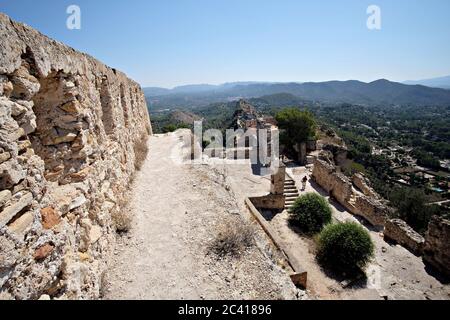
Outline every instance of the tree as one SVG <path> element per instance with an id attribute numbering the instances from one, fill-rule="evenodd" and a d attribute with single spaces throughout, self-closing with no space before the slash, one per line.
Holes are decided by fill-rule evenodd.
<path id="1" fill-rule="evenodd" d="M 392 193 L 390 199 L 393 205 L 397 210 L 397 216 L 405 221 L 415 230 L 420 233 L 424 233 L 426 231 L 429 222 L 433 213 L 431 208 L 426 205 L 427 201 L 427 196 L 422 190 L 418 189 L 401 187 L 397 187 Z"/>
<path id="2" fill-rule="evenodd" d="M 308 233 L 316 233 L 321 231 L 324 225 L 330 223 L 332 216 L 332 210 L 329 204 L 325 198 L 315 193 L 307 193 L 298 198 L 290 210 L 290 215 L 291 221 L 298 225 L 302 230 Z"/>
<path id="3" fill-rule="evenodd" d="M 280 137 L 281 143 L 285 145 L 288 149 L 293 149 L 296 144 L 305 142 L 309 139 L 315 137 L 317 125 L 316 121 L 312 113 L 308 111 L 301 111 L 295 108 L 288 108 L 277 113 L 276 118 L 279 127 L 281 131 Z"/>
<path id="4" fill-rule="evenodd" d="M 339 272 L 344 272 L 348 274 L 356 273 L 359 268 L 364 268 L 374 255 L 374 245 L 368 232 L 360 225 L 354 222 L 344 222 L 346 223 L 331 224 L 325 227 L 320 234 L 318 239 L 319 245 L 317 258 L 319 262 L 329 268 Z"/>

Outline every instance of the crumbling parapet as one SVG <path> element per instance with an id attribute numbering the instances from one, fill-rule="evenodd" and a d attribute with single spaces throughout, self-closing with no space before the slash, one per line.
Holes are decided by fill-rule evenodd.
<path id="1" fill-rule="evenodd" d="M 429 224 L 428 230 L 425 238 L 424 257 L 423 255 L 424 260 L 444 274 L 450 277 L 450 220 L 446 219 L 442 217 L 434 216 Z"/>
<path id="2" fill-rule="evenodd" d="M 378 198 L 374 198 L 356 190 L 353 185 L 352 181 L 342 173 L 338 172 L 332 156 L 327 152 L 323 152 L 315 161 L 313 171 L 313 177 L 315 181 L 342 205 L 353 214 L 360 216 L 366 219 L 368 222 L 377 227 L 383 227 L 387 217 L 388 209 Z"/>
<path id="3" fill-rule="evenodd" d="M 390 220 L 387 220 L 385 224 L 385 228 L 383 233 L 385 238 L 389 240 L 393 241 L 403 246 L 411 251 L 417 255 L 421 255 L 423 251 L 425 240 L 420 234 L 416 232 L 404 221 L 400 219 L 394 219 Z"/>

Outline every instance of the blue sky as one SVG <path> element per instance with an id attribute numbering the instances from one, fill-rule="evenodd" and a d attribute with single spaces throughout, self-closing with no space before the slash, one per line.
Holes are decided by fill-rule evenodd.
<path id="1" fill-rule="evenodd" d="M 0 11 L 35 28 L 53 38 L 92 55 L 107 64 L 125 72 L 144 86 L 172 86 L 195 83 L 221 83 L 235 81 L 316 81 L 358 79 L 366 82 L 381 78 L 399 81 L 450 75 L 450 0 L 326 0 L 318 1 L 284 0 L 96 0 L 0 0 Z M 378 31 L 368 30 L 366 26 L 366 9 L 371 3 L 381 7 L 382 29 Z M 81 7 L 82 30 L 67 30 L 66 25 L 66 8 L 73 3 Z"/>

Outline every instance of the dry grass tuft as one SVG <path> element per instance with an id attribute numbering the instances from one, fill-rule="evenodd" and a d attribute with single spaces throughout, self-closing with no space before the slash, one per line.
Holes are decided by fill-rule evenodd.
<path id="1" fill-rule="evenodd" d="M 113 222 L 113 224 L 117 233 L 124 233 L 128 232 L 131 228 L 132 224 L 132 219 L 131 210 L 129 210 L 129 207 L 124 197 L 123 199 L 119 200 L 119 210 L 113 210 L 111 217 Z"/>
<path id="2" fill-rule="evenodd" d="M 207 251 L 211 252 L 220 257 L 229 256 L 238 257 L 247 249 L 254 245 L 254 230 L 252 226 L 245 222 L 238 220 L 231 221 L 230 219 L 220 224 L 217 229 L 217 234 L 215 238 L 209 246 Z"/>

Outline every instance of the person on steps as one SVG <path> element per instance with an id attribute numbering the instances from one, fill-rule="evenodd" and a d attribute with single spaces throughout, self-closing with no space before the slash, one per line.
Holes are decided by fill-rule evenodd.
<path id="1" fill-rule="evenodd" d="M 308 181 L 308 179 L 306 175 L 302 180 L 302 191 L 305 191 L 306 189 L 306 185 Z"/>

